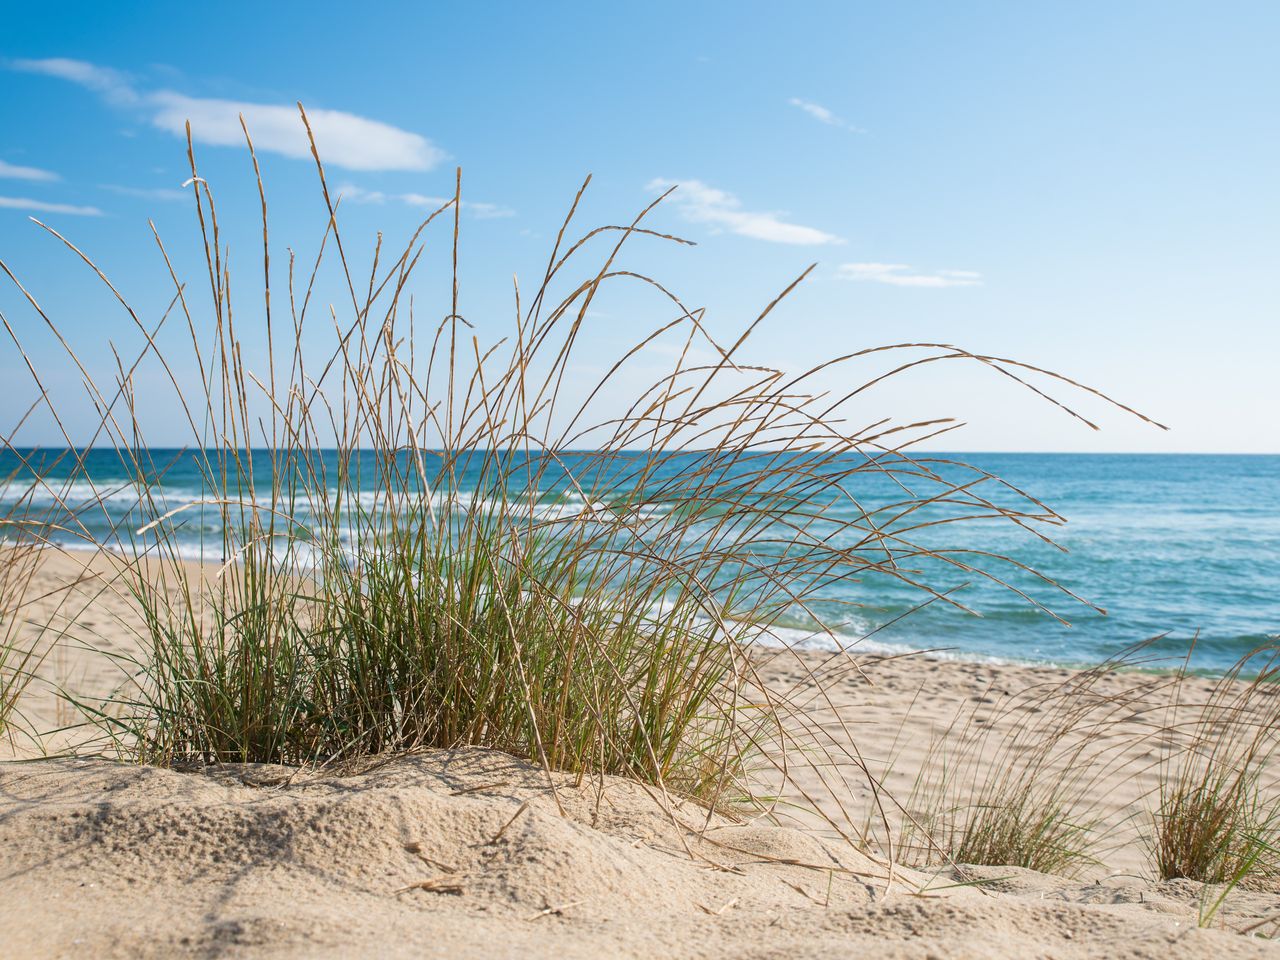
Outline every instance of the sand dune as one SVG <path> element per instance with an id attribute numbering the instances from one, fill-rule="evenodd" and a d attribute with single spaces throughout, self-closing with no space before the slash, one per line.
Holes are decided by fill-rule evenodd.
<path id="1" fill-rule="evenodd" d="M 1237 957 L 1272 955 L 1270 943 L 1230 931 L 1280 912 L 1280 897 L 1263 893 L 1235 893 L 1211 929 L 1197 929 L 1200 885 L 1148 879 L 1139 834 L 1155 773 L 1110 776 L 1098 785 L 1097 807 L 1115 828 L 1112 847 L 1096 868 L 1073 880 L 1007 867 L 969 868 L 962 878 L 953 868 L 894 869 L 842 842 L 815 819 L 731 821 L 617 778 L 577 783 L 498 752 L 432 751 L 340 774 L 253 765 L 183 773 L 83 758 L 0 763 L 0 953 L 5 957 L 263 956 L 636 957 Z M 966 705 L 993 709 L 1004 694 L 1069 676 L 1066 671 L 921 659 L 864 660 L 869 683 L 842 663 L 810 716 L 843 715 L 864 754 L 886 769 L 889 790 L 904 791 L 933 734 Z M 93 694 L 117 674 L 83 645 L 88 636 L 118 651 L 132 643 L 126 603 L 92 576 L 76 587 L 85 601 L 65 607 L 77 624 L 43 668 L 46 677 Z M 768 678 L 800 700 L 824 660 L 761 654 Z M 32 690 L 26 713 L 48 728 L 62 712 L 45 684 Z M 80 578 L 73 559 L 56 556 L 41 574 L 50 585 Z M 845 803 L 867 807 L 870 792 L 854 785 Z M 798 777 L 817 791 L 823 778 L 817 768 Z M 1118 689 L 1143 678 L 1108 677 Z M 1137 759 L 1152 747 L 1135 739 Z M 1006 714 L 997 723 L 1029 721 Z"/>
<path id="2" fill-rule="evenodd" d="M 1017 957 L 1042 955 L 1135 957 L 1262 956 L 1271 948 L 1232 933 L 1195 929 L 1195 891 L 1190 884 L 1073 883 L 1023 871 L 987 870 L 1004 878 L 988 889 L 950 888 L 951 877 L 902 870 L 891 885 L 883 865 L 794 829 L 714 820 L 703 833 L 701 810 L 665 806 L 637 785 L 611 780 L 600 789 L 555 779 L 561 810 L 541 770 L 499 754 L 481 751 L 433 752 L 344 778 L 305 777 L 280 768 L 230 767 L 205 775 L 69 760 L 7 766 L 0 774 L 0 830 L 6 893 L 0 908 L 9 956 L 730 956 Z"/>

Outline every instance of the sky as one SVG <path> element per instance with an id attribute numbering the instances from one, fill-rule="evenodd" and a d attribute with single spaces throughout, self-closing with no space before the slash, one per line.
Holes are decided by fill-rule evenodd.
<path id="1" fill-rule="evenodd" d="M 128 319 L 78 258 L 28 219 L 36 216 L 88 253 L 144 317 L 157 317 L 173 292 L 147 219 L 193 268 L 194 213 L 184 143 L 187 122 L 247 287 L 260 234 L 257 191 L 238 122 L 243 113 L 260 155 L 277 243 L 313 252 L 327 219 L 295 103 L 306 105 L 353 246 L 370 252 L 378 230 L 403 242 L 462 171 L 461 311 L 491 340 L 508 334 L 514 310 L 510 278 L 540 275 L 564 213 L 588 173 L 583 224 L 626 223 L 666 188 L 678 188 L 645 221 L 697 244 L 634 243 L 627 262 L 706 310 L 707 329 L 729 341 L 811 263 L 814 271 L 751 338 L 750 356 L 797 371 L 838 353 L 902 341 L 944 342 L 1053 369 L 1110 394 L 1171 427 L 1163 432 L 1080 396 L 1080 409 L 1103 428 L 1096 433 L 990 371 L 957 364 L 913 372 L 867 397 L 867 419 L 955 416 L 967 425 L 941 442 L 947 449 L 1122 452 L 1280 452 L 1280 5 L 1270 2 L 1134 2 L 686 3 L 388 3 L 373 5 L 223 3 L 208 9 L 155 4 L 6 4 L 0 66 L 0 258 L 93 364 L 132 334 Z M 662 299 L 630 293 L 602 299 L 588 320 L 600 363 L 672 313 Z M 0 307 L 39 365 L 54 363 L 48 336 L 14 284 L 0 275 Z M 13 422 L 36 394 L 16 349 L 0 345 L 1 418 Z M 182 441 L 175 413 L 159 409 L 151 442 Z M 440 295 L 445 259 L 428 259 L 422 296 Z M 75 376 L 50 373 L 49 391 L 77 391 Z"/>

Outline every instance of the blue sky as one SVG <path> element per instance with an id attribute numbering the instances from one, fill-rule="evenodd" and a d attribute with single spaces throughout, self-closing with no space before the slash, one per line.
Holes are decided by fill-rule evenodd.
<path id="1" fill-rule="evenodd" d="M 305 102 L 344 206 L 344 227 L 369 250 L 376 230 L 406 237 L 432 199 L 451 194 L 455 166 L 464 168 L 463 312 L 496 338 L 509 330 L 512 272 L 533 280 L 582 177 L 593 173 L 583 223 L 626 222 L 668 184 L 682 184 L 650 222 L 698 242 L 692 249 L 636 245 L 631 263 L 707 309 L 708 326 L 728 338 L 810 263 L 819 267 L 754 340 L 753 355 L 796 370 L 845 350 L 904 340 L 944 341 L 1049 367 L 1105 390 L 1173 427 L 1166 434 L 1083 402 L 1105 429 L 1096 434 L 982 370 L 956 368 L 915 375 L 874 395 L 867 418 L 957 416 L 970 424 L 945 445 L 970 450 L 1280 451 L 1280 110 L 1280 5 L 1272 3 L 851 3 L 797 4 L 675 4 L 381 4 L 361 10 L 322 3 L 181 8 L 156 4 L 8 5 L 0 55 L 0 257 L 89 353 L 129 334 L 127 322 L 79 263 L 26 219 L 37 215 L 89 252 L 142 312 L 162 311 L 170 291 L 146 218 L 168 239 L 193 236 L 182 124 L 191 119 L 203 174 L 214 186 L 238 262 L 252 267 L 258 199 L 234 117 L 244 111 L 261 153 L 277 241 L 312 250 L 324 225 L 323 209 L 291 104 Z M 599 305 L 594 330 L 601 359 L 629 345 L 636 328 L 669 318 L 657 301 L 625 297 Z M 43 357 L 36 320 L 8 280 L 0 284 L 0 308 Z M 17 357 L 0 350 L 0 374 L 12 385 L 25 377 Z M 24 387 L 4 400 L 10 419 L 31 399 Z"/>

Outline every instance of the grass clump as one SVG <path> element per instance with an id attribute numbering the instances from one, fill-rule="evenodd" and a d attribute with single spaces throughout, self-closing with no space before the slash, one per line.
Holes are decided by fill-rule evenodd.
<path id="1" fill-rule="evenodd" d="M 1241 659 L 1224 677 L 1214 681 L 1204 704 L 1177 704 L 1177 710 L 1194 714 L 1194 720 L 1172 722 L 1167 733 L 1171 748 L 1162 760 L 1158 798 L 1149 841 L 1151 862 L 1160 879 L 1184 878 L 1212 884 L 1271 886 L 1280 876 L 1280 800 L 1275 796 L 1273 764 L 1280 735 L 1280 707 L 1276 702 L 1279 692 L 1280 666 L 1275 648 L 1262 648 Z"/>
<path id="2" fill-rule="evenodd" d="M 33 585 L 39 562 L 39 540 L 36 534 L 41 526 L 42 511 L 32 500 L 41 489 L 41 481 L 28 479 L 26 475 L 39 471 L 16 468 L 0 479 L 0 582 L 0 738 L 13 738 L 18 703 L 48 652 L 49 644 L 30 614 L 35 595 Z"/>
<path id="3" fill-rule="evenodd" d="M 1094 804 L 1100 785 L 1130 763 L 1124 754 L 1134 746 L 1111 732 L 1112 722 L 1139 713 L 1168 678 L 1127 675 L 1122 684 L 1109 683 L 1117 671 L 1139 665 L 1145 644 L 1136 646 L 1099 666 L 1073 674 L 1061 682 L 1040 684 L 997 701 L 991 690 L 955 717 L 948 729 L 935 738 L 913 785 L 898 846 L 905 859 L 923 864 L 940 863 L 1022 867 L 1044 873 L 1070 876 L 1095 863 L 1107 836 Z"/>
<path id="4" fill-rule="evenodd" d="M 163 242 L 173 301 L 158 324 L 147 324 L 108 283 L 141 343 L 130 359 L 116 351 L 113 383 L 93 374 L 67 349 L 100 420 L 93 442 L 130 478 L 134 502 L 125 514 L 103 500 L 99 526 L 81 525 L 82 539 L 110 550 L 140 618 L 141 657 L 120 659 L 129 679 L 108 705 L 90 711 L 124 756 L 148 763 L 329 762 L 429 747 L 490 746 L 577 774 L 621 773 L 713 806 L 748 796 L 753 764 L 789 764 L 788 703 L 756 675 L 749 647 L 797 617 L 834 642 L 848 584 L 880 576 L 912 585 L 927 601 L 956 602 L 929 582 L 938 570 L 1005 583 L 1000 569 L 1024 570 L 1010 558 L 927 545 L 930 535 L 956 521 L 1004 520 L 1024 527 L 1061 522 L 1053 511 L 979 470 L 906 452 L 911 445 L 954 427 L 952 421 L 851 426 L 854 401 L 889 375 L 935 362 L 962 360 L 1010 377 L 1078 386 L 1044 370 L 942 344 L 909 343 L 849 353 L 798 374 L 747 361 L 743 344 L 803 275 L 741 331 L 722 343 L 697 310 L 618 258 L 634 243 L 686 243 L 641 225 L 652 206 L 628 225 L 599 227 L 570 240 L 579 192 L 532 297 L 517 289 L 510 335 L 484 346 L 459 307 L 460 192 L 425 219 L 397 253 L 385 253 L 381 234 L 363 267 L 353 261 L 318 155 L 315 160 L 328 223 L 309 271 L 273 254 L 261 175 L 262 304 L 253 311 L 232 300 L 229 258 L 209 183 L 200 176 L 189 138 L 191 186 L 205 275 L 198 288 L 182 281 Z M 660 317 L 604 362 L 584 346 L 593 333 L 592 304 L 619 284 L 656 299 Z M 190 442 L 182 451 L 161 453 L 144 444 L 148 409 L 135 385 L 144 378 L 186 422 Z M 443 264 L 446 303 L 424 331 L 411 282 L 433 258 Z M 193 478 L 199 493 L 174 502 L 176 476 Z M 833 397 L 820 385 L 829 377 L 862 385 Z M 67 344 L 35 299 L 19 287 L 30 309 Z M 434 220 L 453 226 L 438 245 L 427 242 Z M 204 567 L 186 555 L 197 530 Z M 864 486 L 889 491 L 864 507 Z M 335 303 L 320 309 L 320 290 L 336 291 Z"/>

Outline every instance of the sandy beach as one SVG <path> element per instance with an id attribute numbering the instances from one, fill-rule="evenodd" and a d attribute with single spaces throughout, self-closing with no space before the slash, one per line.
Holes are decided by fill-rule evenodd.
<path id="1" fill-rule="evenodd" d="M 148 4 L 7 4 L 0 86 L 0 959 L 655 958 L 972 960 L 1280 957 L 1280 328 L 1275 317 L 1280 4 L 830 3 L 436 4 L 220 4 L 195 16 Z"/>
<path id="2" fill-rule="evenodd" d="M 0 846 L 7 893 L 0 901 L 6 956 L 570 956 L 1177 957 L 1270 955 L 1268 942 L 1234 932 L 1280 912 L 1280 896 L 1266 891 L 1234 891 L 1208 930 L 1197 927 L 1205 898 L 1199 883 L 1154 880 L 1144 848 L 1159 766 L 1151 719 L 1172 709 L 1160 677 L 1132 672 L 1106 675 L 1090 688 L 1105 702 L 1125 701 L 1124 712 L 1090 735 L 1125 743 L 1089 788 L 1101 835 L 1096 862 L 1065 878 L 1012 867 L 888 866 L 882 840 L 895 834 L 874 813 L 900 825 L 920 769 L 984 731 L 972 754 L 985 764 L 1013 754 L 999 746 L 1045 711 L 1044 698 L 1025 692 L 1058 688 L 1075 676 L 1065 669 L 913 657 L 891 659 L 761 650 L 754 655 L 769 686 L 800 708 L 829 751 L 853 746 L 894 803 L 878 805 L 857 766 L 794 763 L 794 783 L 832 822 L 782 804 L 769 816 L 726 818 L 662 796 L 659 790 L 612 778 L 579 782 L 499 753 L 472 749 L 428 752 L 338 772 L 235 765 L 204 771 L 161 770 L 88 757 L 40 759 L 33 742 L 12 743 L 0 772 Z M 37 731 L 68 725 L 75 712 L 52 691 L 58 685 L 88 696 L 105 694 L 122 674 L 108 653 L 136 652 L 138 624 L 101 556 L 49 553 L 37 578 L 51 598 L 70 583 L 57 623 L 66 629 L 27 695 L 22 714 Z M 859 851 L 831 823 L 868 827 L 879 848 Z M 45 737 L 44 750 L 63 753 L 85 735 L 76 729 Z M 1191 680 L 1180 694 L 1185 703 L 1208 691 L 1208 681 Z"/>

